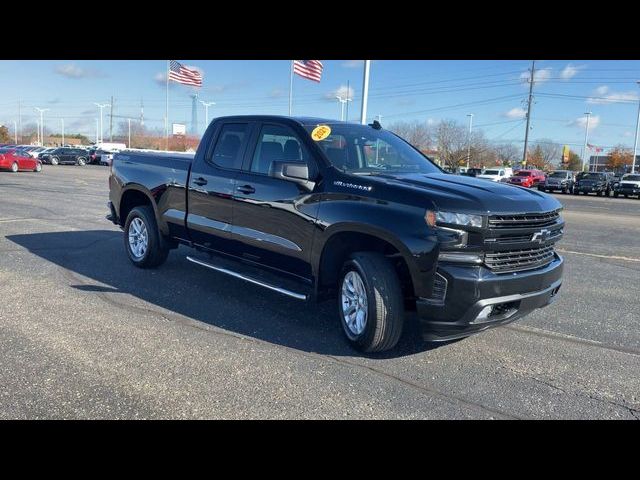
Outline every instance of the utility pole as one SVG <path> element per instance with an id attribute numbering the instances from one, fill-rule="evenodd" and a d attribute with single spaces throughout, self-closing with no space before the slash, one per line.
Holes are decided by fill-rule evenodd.
<path id="1" fill-rule="evenodd" d="M 205 102 L 201 100 L 200 99 L 200 103 L 205 107 L 205 125 L 204 130 L 205 132 L 209 125 L 208 114 L 208 108 L 213 105 L 217 105 L 216 104 L 215 102 Z"/>
<path id="2" fill-rule="evenodd" d="M 640 129 L 640 100 L 639 98 L 639 103 L 637 123 L 635 137 L 633 153 L 631 173 L 635 173 L 636 162 L 636 158 L 637 152 Z M 640 81 L 636 82 L 640 88 Z"/>
<path id="3" fill-rule="evenodd" d="M 64 118 L 61 118 L 62 134 L 62 145 L 63 147 L 65 143 L 64 128 Z"/>
<path id="4" fill-rule="evenodd" d="M 22 132 L 21 113 L 21 102 L 19 98 L 18 103 L 18 121 L 20 136 L 20 140 L 22 143 Z M 16 144 L 18 144 L 17 138 L 16 140 Z"/>
<path id="5" fill-rule="evenodd" d="M 37 107 L 33 108 L 40 113 L 40 145 L 44 147 L 44 121 L 43 116 L 44 112 L 51 110 L 49 109 L 42 109 Z"/>
<path id="6" fill-rule="evenodd" d="M 99 121 L 97 117 L 96 120 L 96 146 L 99 142 Z"/>
<path id="7" fill-rule="evenodd" d="M 592 112 L 585 112 L 586 118 L 586 122 L 585 137 L 582 155 L 583 162 L 582 163 L 582 169 L 584 172 L 587 158 L 586 159 L 587 153 L 587 148 L 588 136 L 590 120 L 590 115 L 591 117 Z"/>
<path id="8" fill-rule="evenodd" d="M 127 145 L 130 150 L 131 147 L 131 120 L 132 119 L 128 118 L 128 143 Z"/>
<path id="9" fill-rule="evenodd" d="M 113 107 L 114 101 L 113 96 L 111 96 L 110 115 L 110 142 L 113 142 L 113 134 L 112 136 L 113 130 Z"/>
<path id="10" fill-rule="evenodd" d="M 17 122 L 15 121 L 13 121 L 14 125 L 14 131 L 15 143 L 17 146 L 18 142 L 18 133 Z"/>
<path id="11" fill-rule="evenodd" d="M 530 85 L 527 105 L 526 126 L 524 146 L 523 159 L 522 161 L 523 165 L 526 165 L 527 158 L 528 138 L 529 134 L 531 113 L 532 105 L 532 98 L 534 82 L 535 68 L 535 60 L 532 61 L 531 74 L 529 80 Z"/>
<path id="12" fill-rule="evenodd" d="M 470 165 L 470 156 L 471 140 L 472 126 L 473 118 L 473 114 L 466 114 L 469 118 L 469 125 L 468 138 L 467 159 L 467 170 L 469 169 Z"/>
<path id="13" fill-rule="evenodd" d="M 370 68 L 370 60 L 365 60 L 364 64 L 363 85 L 362 93 L 361 116 L 361 124 L 366 124 L 367 107 L 368 97 L 369 80 Z"/>

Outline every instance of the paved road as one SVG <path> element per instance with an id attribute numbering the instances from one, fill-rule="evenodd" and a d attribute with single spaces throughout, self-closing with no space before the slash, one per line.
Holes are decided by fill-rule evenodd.
<path id="1" fill-rule="evenodd" d="M 439 347 L 421 342 L 412 317 L 397 350 L 382 355 L 362 356 L 345 345 L 332 305 L 309 306 L 187 263 L 187 248 L 172 252 L 167 263 L 156 271 L 135 270 L 124 256 L 121 232 L 105 220 L 107 191 L 106 167 L 45 167 L 42 174 L 0 172 L 0 283 L 3 297 L 0 312 L 0 418 L 581 418 L 640 419 L 640 201 L 556 195 L 566 206 L 567 233 L 560 247 L 566 257 L 566 277 L 558 302 L 516 323 Z"/>

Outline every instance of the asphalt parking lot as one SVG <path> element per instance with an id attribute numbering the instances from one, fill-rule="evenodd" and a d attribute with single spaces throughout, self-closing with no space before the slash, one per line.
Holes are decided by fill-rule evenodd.
<path id="1" fill-rule="evenodd" d="M 513 324 L 440 346 L 422 342 L 411 316 L 398 349 L 381 355 L 364 356 L 350 349 L 342 337 L 333 304 L 307 305 L 193 265 L 184 258 L 189 250 L 181 247 L 157 270 L 138 270 L 130 264 L 123 250 L 121 231 L 104 219 L 108 194 L 107 167 L 45 166 L 41 174 L 0 172 L 0 329 L 0 418 L 225 418 L 558 419 L 640 419 L 640 200 L 556 195 L 565 206 L 566 234 L 558 248 L 566 261 L 564 282 L 559 301 Z"/>

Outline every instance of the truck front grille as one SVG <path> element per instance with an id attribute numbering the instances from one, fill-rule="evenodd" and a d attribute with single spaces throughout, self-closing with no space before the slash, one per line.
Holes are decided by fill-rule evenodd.
<path id="1" fill-rule="evenodd" d="M 560 215 L 559 211 L 551 211 L 553 212 L 512 215 L 500 215 L 490 216 L 488 220 L 488 228 L 493 229 L 522 228 L 532 228 L 548 226 L 552 225 L 556 223 Z"/>
<path id="2" fill-rule="evenodd" d="M 516 272 L 544 267 L 553 261 L 555 255 L 553 246 L 551 246 L 529 249 L 512 250 L 485 254 L 485 265 L 491 270 L 496 273 L 503 273 Z"/>

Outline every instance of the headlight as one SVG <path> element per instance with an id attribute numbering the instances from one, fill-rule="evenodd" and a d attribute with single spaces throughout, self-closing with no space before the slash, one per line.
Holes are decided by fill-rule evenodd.
<path id="1" fill-rule="evenodd" d="M 447 212 L 437 211 L 436 214 L 436 223 L 441 224 L 448 224 L 465 226 L 478 227 L 478 228 L 482 227 L 483 219 L 482 215 L 476 215 L 460 213 Z"/>

